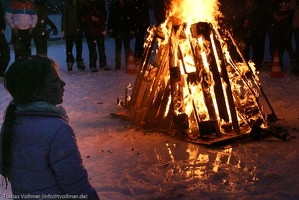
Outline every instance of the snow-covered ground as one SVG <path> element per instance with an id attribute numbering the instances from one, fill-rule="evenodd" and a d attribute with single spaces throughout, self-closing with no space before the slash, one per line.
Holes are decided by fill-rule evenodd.
<path id="1" fill-rule="evenodd" d="M 125 89 L 128 84 L 134 84 L 136 76 L 125 73 L 125 69 L 118 71 L 100 71 L 96 73 L 74 71 L 71 75 L 66 71 L 65 60 L 65 45 L 57 43 L 49 46 L 49 57 L 58 62 L 62 78 L 66 83 L 65 99 L 63 105 L 67 110 L 73 127 L 76 133 L 79 147 L 92 184 L 102 200 L 127 200 L 180 199 L 184 200 L 201 199 L 282 199 L 295 200 L 299 199 L 299 141 L 297 137 L 299 128 L 299 79 L 287 73 L 283 78 L 270 78 L 270 68 L 264 67 L 259 76 L 263 88 L 279 119 L 279 123 L 287 129 L 291 136 L 287 142 L 271 137 L 259 141 L 245 140 L 218 147 L 206 147 L 179 140 L 162 133 L 137 129 L 131 123 L 110 116 L 110 113 L 114 113 L 121 109 L 117 105 L 117 97 L 124 99 Z M 3 87 L 3 79 L 0 78 L 0 125 L 1 125 L 6 106 L 11 99 L 8 93 Z M 110 38 L 106 38 L 106 45 L 107 58 L 110 66 L 114 69 L 114 41 Z M 88 63 L 88 50 L 85 42 L 83 51 L 86 65 Z M 0 189 L 0 199 L 6 199 L 4 194 L 10 194 L 12 191 Z"/>

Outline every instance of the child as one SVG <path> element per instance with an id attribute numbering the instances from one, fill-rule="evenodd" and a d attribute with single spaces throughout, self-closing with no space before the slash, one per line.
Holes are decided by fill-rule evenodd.
<path id="1" fill-rule="evenodd" d="M 65 82 L 60 79 L 57 64 L 51 59 L 37 55 L 35 56 L 25 57 L 14 62 L 7 71 L 4 81 L 4 85 L 13 98 L 13 101 L 8 105 L 0 136 L 0 172 L 4 176 L 6 183 L 10 182 L 13 195 L 19 196 L 27 194 L 41 196 L 36 199 L 41 199 L 43 195 L 84 195 L 90 199 L 99 200 L 98 194 L 89 182 L 87 172 L 82 163 L 82 159 L 77 144 L 74 132 L 68 121 L 68 117 L 66 111 L 60 106 L 56 105 L 63 103 L 63 98 Z"/>

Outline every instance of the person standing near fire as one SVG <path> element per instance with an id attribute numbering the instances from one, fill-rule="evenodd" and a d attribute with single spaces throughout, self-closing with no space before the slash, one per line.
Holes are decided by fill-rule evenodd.
<path id="1" fill-rule="evenodd" d="M 171 4 L 171 0 L 155 0 L 154 7 L 154 13 L 155 19 L 157 24 L 155 25 L 159 26 L 161 24 L 167 19 L 169 10 Z"/>
<path id="2" fill-rule="evenodd" d="M 252 60 L 255 64 L 257 70 L 261 69 L 264 59 L 264 51 L 266 32 L 266 18 L 262 16 L 265 14 L 265 13 L 261 5 L 256 4 L 256 0 L 245 0 L 245 3 L 239 24 L 240 24 L 239 28 L 235 30 L 238 36 L 241 41 L 244 56 L 247 61 Z M 252 57 L 250 57 L 250 49 L 252 52 Z"/>
<path id="3" fill-rule="evenodd" d="M 291 0 L 291 10 L 292 8 L 294 10 L 294 14 L 292 23 L 294 32 L 295 46 L 295 47 L 296 65 L 293 70 L 294 73 L 298 75 L 299 75 L 299 0 Z"/>
<path id="4" fill-rule="evenodd" d="M 3 77 L 5 73 L 7 67 L 10 60 L 10 51 L 9 46 L 8 44 L 4 32 L 5 34 L 6 23 L 4 17 L 4 13 L 1 1 L 0 3 L 0 39 L 0 47 L 1 45 L 0 52 L 0 77 Z"/>
<path id="5" fill-rule="evenodd" d="M 15 60 L 16 60 L 25 56 L 27 56 L 31 55 L 31 48 L 32 32 L 35 27 L 37 23 L 37 16 L 36 11 L 34 6 L 30 1 L 24 0 L 14 0 L 14 1 L 10 3 L 8 8 L 6 12 L 5 18 L 9 26 L 12 30 L 12 42 L 15 54 Z"/>
<path id="6" fill-rule="evenodd" d="M 146 32 L 150 25 L 149 8 L 146 0 L 133 0 L 134 15 L 133 19 L 135 20 L 135 43 L 134 52 L 135 62 L 138 64 L 140 61 L 142 57 L 144 49 L 144 44 Z"/>
<path id="7" fill-rule="evenodd" d="M 82 15 L 82 10 L 81 3 L 77 0 L 69 0 L 68 2 L 63 9 L 62 14 L 61 33 L 64 38 L 65 38 L 66 44 L 66 55 L 67 69 L 69 72 L 73 71 L 73 65 L 75 61 L 76 61 L 78 69 L 83 71 L 87 70 L 83 62 L 82 54 L 83 48 L 83 38 Z M 74 44 L 75 44 L 76 48 L 76 60 L 75 58 L 72 52 Z"/>
<path id="8" fill-rule="evenodd" d="M 121 55 L 122 45 L 124 46 L 125 54 L 125 65 L 127 66 L 129 56 L 130 52 L 130 39 L 133 39 L 135 35 L 134 28 L 133 13 L 133 9 L 131 3 L 127 0 L 117 0 L 115 3 L 111 4 L 110 12 L 108 22 L 108 33 L 110 37 L 114 37 L 115 43 L 115 70 L 120 70 L 121 68 Z"/>
<path id="9" fill-rule="evenodd" d="M 35 6 L 38 18 L 38 22 L 37 22 L 36 26 L 33 31 L 33 40 L 35 44 L 36 48 L 36 54 L 39 55 L 47 56 L 47 25 L 48 25 L 52 28 L 54 36 L 55 35 L 58 33 L 57 28 L 54 23 L 50 20 L 47 13 L 47 9 L 46 0 L 36 0 L 35 2 Z"/>
<path id="10" fill-rule="evenodd" d="M 284 52 L 287 51 L 291 61 L 292 68 L 294 68 L 296 59 L 295 58 L 295 53 L 292 44 L 293 29 L 292 24 L 294 10 L 290 9 L 290 0 L 275 0 L 274 2 L 271 29 L 269 30 L 270 46 L 271 44 L 270 50 L 272 50 L 272 52 L 270 52 L 271 58 L 273 60 L 275 52 L 275 50 L 278 50 L 280 63 L 282 71 L 287 71 L 284 67 L 283 56 Z"/>
<path id="11" fill-rule="evenodd" d="M 92 72 L 98 72 L 97 65 L 97 60 L 99 56 L 99 69 L 110 70 L 112 69 L 107 66 L 106 58 L 105 47 L 105 39 L 106 29 L 105 24 L 107 20 L 107 11 L 105 5 L 99 0 L 84 0 L 83 7 L 83 14 L 82 19 L 89 51 L 89 66 Z"/>

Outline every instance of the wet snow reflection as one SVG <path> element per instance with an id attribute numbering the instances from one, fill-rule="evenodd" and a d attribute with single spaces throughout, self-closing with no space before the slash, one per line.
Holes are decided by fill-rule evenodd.
<path id="1" fill-rule="evenodd" d="M 245 166 L 245 162 L 243 164 L 241 158 L 234 154 L 234 148 L 230 147 L 222 149 L 212 149 L 192 144 L 186 144 L 183 152 L 181 143 L 179 149 L 176 144 L 165 143 L 166 148 L 162 149 L 154 149 L 156 159 L 160 163 L 164 163 L 163 166 L 169 169 L 168 173 L 174 176 L 179 175 L 181 176 L 184 175 L 186 179 L 200 179 L 202 180 L 207 179 L 214 173 L 227 173 L 229 174 L 233 171 L 240 170 L 252 177 L 251 180 L 256 182 L 258 179 L 256 176 L 257 168 L 253 166 L 254 167 Z M 240 166 L 243 165 L 243 168 Z"/>

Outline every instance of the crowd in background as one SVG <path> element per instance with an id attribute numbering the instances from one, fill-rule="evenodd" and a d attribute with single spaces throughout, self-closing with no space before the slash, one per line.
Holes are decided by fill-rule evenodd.
<path id="1" fill-rule="evenodd" d="M 114 38 L 115 42 L 115 70 L 119 70 L 121 66 L 125 67 L 128 61 L 128 57 L 131 49 L 134 49 L 134 56 L 137 63 L 142 57 L 144 39 L 146 31 L 150 24 L 149 9 L 146 0 L 132 0 L 134 1 L 120 0 L 112 1 L 110 5 L 110 11 L 108 16 L 105 2 L 98 0 L 68 0 L 64 5 L 61 12 L 61 34 L 65 40 L 66 48 L 66 67 L 68 71 L 73 71 L 73 66 L 76 63 L 78 69 L 84 71 L 87 69 L 82 58 L 83 45 L 83 37 L 86 37 L 89 53 L 89 67 L 92 72 L 96 72 L 100 69 L 108 70 L 112 69 L 107 65 L 104 40 L 107 28 L 110 37 Z M 5 40 L 4 32 L 7 24 L 12 30 L 11 44 L 15 53 L 15 60 L 32 54 L 31 49 L 31 41 L 33 40 L 36 47 L 36 54 L 46 56 L 47 54 L 47 26 L 52 27 L 53 33 L 57 34 L 57 28 L 53 22 L 49 19 L 47 11 L 47 0 L 37 0 L 33 3 L 28 0 L 14 0 L 9 5 L 5 12 L 1 13 L 3 36 Z M 5 58 L 7 63 L 1 64 L 1 76 L 3 76 L 10 59 Z M 124 46 L 125 52 L 123 65 L 121 65 L 121 54 L 122 46 Z M 135 46 L 132 48 L 129 41 L 135 38 Z M 3 46 L 9 47 L 7 41 L 3 40 Z M 5 53 L 1 53 L 4 59 Z M 75 46 L 75 52 L 72 51 Z"/>
<path id="2" fill-rule="evenodd" d="M 171 0 L 156 1 L 138 0 L 120 0 L 108 1 L 108 7 L 104 1 L 100 0 L 68 0 L 62 9 L 61 33 L 65 40 L 66 44 L 66 64 L 68 71 L 72 71 L 75 62 L 79 70 L 86 70 L 82 55 L 82 39 L 84 35 L 87 41 L 89 53 L 89 67 L 91 71 L 96 72 L 100 69 L 111 70 L 107 65 L 104 40 L 106 34 L 113 38 L 115 42 L 115 64 L 114 69 L 119 70 L 121 66 L 126 67 L 130 51 L 134 49 L 134 56 L 137 64 L 142 56 L 144 39 L 147 29 L 150 25 L 149 9 L 154 9 L 155 25 L 159 25 L 165 21 Z M 283 65 L 284 54 L 286 51 L 291 60 L 292 71 L 298 75 L 299 67 L 299 52 L 298 48 L 299 32 L 298 0 L 265 0 L 261 1 L 251 0 L 219 0 L 220 5 L 220 9 L 224 16 L 221 22 L 225 27 L 231 31 L 247 61 L 251 60 L 255 63 L 258 70 L 262 68 L 264 61 L 265 44 L 266 34 L 269 38 L 270 60 L 272 61 L 277 50 L 283 72 L 287 70 Z M 54 23 L 47 17 L 47 7 L 46 0 L 36 0 L 34 5 L 31 1 L 21 0 L 15 0 L 9 7 L 5 15 L 6 22 L 12 30 L 12 43 L 15 53 L 15 59 L 31 54 L 30 43 L 32 37 L 37 49 L 37 54 L 42 55 L 47 55 L 47 38 L 46 27 L 49 25 L 56 34 L 57 29 Z M 19 14 L 15 16 L 10 13 L 15 2 L 22 2 L 27 5 L 31 17 L 27 25 L 19 24 L 17 29 L 12 22 L 12 18 L 16 18 Z M 8 58 L 6 45 L 2 45 L 1 54 L 2 55 L 0 73 L 3 75 Z M 4 12 L 1 18 L 1 31 L 5 30 Z M 135 38 L 135 47 L 130 47 L 130 41 Z M 122 47 L 125 51 L 123 64 L 121 58 Z M 76 55 L 73 55 L 73 46 L 76 46 Z M 296 46 L 292 46 L 292 40 L 294 36 Z M 3 37 L 1 37 L 1 44 L 5 44 Z"/>
<path id="3" fill-rule="evenodd" d="M 265 40 L 267 33 L 269 38 L 270 60 L 272 62 L 276 52 L 278 52 L 279 58 L 281 65 L 282 71 L 287 71 L 283 64 L 284 53 L 287 52 L 291 62 L 292 72 L 298 75 L 299 69 L 299 9 L 299 0 L 265 0 L 261 1 L 253 0 L 245 0 L 241 1 L 235 0 L 221 0 L 222 5 L 221 8 L 225 16 L 224 23 L 230 29 L 237 40 L 247 61 L 251 60 L 256 64 L 256 68 L 259 69 L 263 66 L 265 45 Z M 295 51 L 292 45 L 293 36 L 295 41 Z"/>

